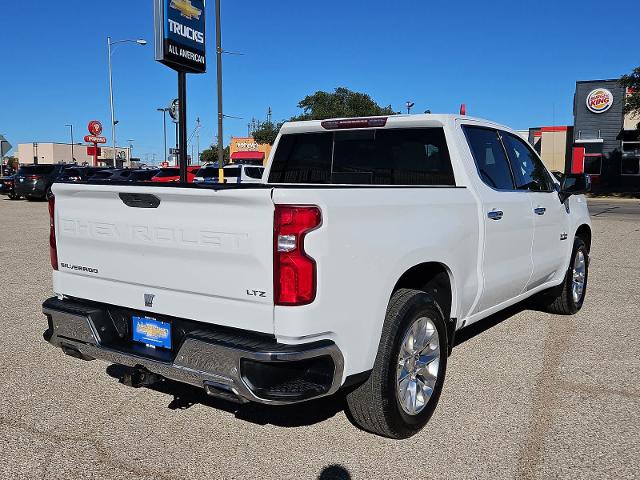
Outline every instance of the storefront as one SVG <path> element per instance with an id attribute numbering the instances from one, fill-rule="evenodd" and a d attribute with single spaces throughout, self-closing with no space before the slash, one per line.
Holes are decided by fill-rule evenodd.
<path id="1" fill-rule="evenodd" d="M 574 120 L 573 144 L 570 169 L 574 173 L 586 173 L 591 175 L 596 186 L 612 189 L 640 189 L 640 131 L 637 127 L 640 118 L 624 113 L 625 96 L 631 94 L 616 80 L 584 81 L 577 82 L 574 100 Z"/>
<path id="2" fill-rule="evenodd" d="M 18 158 L 21 165 L 30 164 L 47 164 L 70 163 L 93 165 L 93 157 L 90 151 L 92 147 L 80 144 L 74 144 L 46 142 L 40 142 L 38 143 L 24 143 L 18 145 Z M 130 166 L 131 156 L 129 147 L 116 147 L 116 161 L 114 166 L 113 155 L 113 148 L 104 146 L 100 150 L 97 166 L 102 166 L 106 167 L 115 166 L 120 168 Z"/>
<path id="3" fill-rule="evenodd" d="M 269 156 L 271 149 L 271 145 L 265 144 L 259 144 L 251 137 L 234 137 L 231 139 L 230 150 L 230 158 L 232 163 L 241 163 L 255 165 L 264 165 Z"/>

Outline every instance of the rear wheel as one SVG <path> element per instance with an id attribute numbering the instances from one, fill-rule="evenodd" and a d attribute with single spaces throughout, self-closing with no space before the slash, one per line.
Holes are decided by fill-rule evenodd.
<path id="1" fill-rule="evenodd" d="M 378 352 L 373 370 L 367 381 L 347 395 L 347 405 L 353 421 L 363 429 L 389 438 L 407 438 L 419 432 L 429 420 L 437 404 L 445 377 L 447 358 L 447 331 L 442 311 L 432 296 L 422 291 L 406 289 L 400 289 L 394 293 L 388 307 Z"/>
<path id="2" fill-rule="evenodd" d="M 582 307 L 586 294 L 588 276 L 589 260 L 589 253 L 585 243 L 581 238 L 575 237 L 570 264 L 562 285 L 556 289 L 551 295 L 547 294 L 546 299 L 546 309 L 551 313 L 569 315 L 577 313 Z"/>
<path id="3" fill-rule="evenodd" d="M 11 200 L 16 200 L 20 198 L 20 196 L 18 195 L 13 194 L 9 194 L 8 197 Z"/>

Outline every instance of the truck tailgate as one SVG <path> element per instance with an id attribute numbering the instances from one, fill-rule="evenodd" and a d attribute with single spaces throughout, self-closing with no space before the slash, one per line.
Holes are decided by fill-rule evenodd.
<path id="1" fill-rule="evenodd" d="M 273 334 L 273 206 L 270 188 L 234 189 L 214 189 L 101 185 L 55 184 L 52 189 L 55 196 L 55 218 L 59 271 L 54 272 L 54 291 L 59 294 L 126 307 L 132 309 Z M 145 201 L 154 197 L 160 201 L 156 208 L 141 208 L 140 200 Z"/>

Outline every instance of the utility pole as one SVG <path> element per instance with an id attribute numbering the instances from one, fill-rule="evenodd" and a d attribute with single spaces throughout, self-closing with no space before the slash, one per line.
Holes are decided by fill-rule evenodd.
<path id="1" fill-rule="evenodd" d="M 64 125 L 70 128 L 71 146 L 71 161 L 73 164 L 75 159 L 74 156 L 74 142 L 73 129 L 73 125 L 71 124 Z"/>
<path id="2" fill-rule="evenodd" d="M 221 0 L 215 0 L 216 20 L 216 46 L 217 68 L 217 89 L 218 111 L 218 141 L 217 145 L 218 153 L 218 166 L 222 169 L 224 161 L 223 132 L 223 109 L 222 86 L 222 59 L 221 30 L 221 15 L 220 4 Z"/>
<path id="3" fill-rule="evenodd" d="M 197 125 L 196 141 L 197 145 L 197 164 L 200 164 L 200 133 L 201 124 L 199 116 L 196 121 Z"/>

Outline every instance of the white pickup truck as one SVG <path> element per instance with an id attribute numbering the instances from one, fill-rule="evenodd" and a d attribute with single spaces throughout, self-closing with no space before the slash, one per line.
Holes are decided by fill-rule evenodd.
<path id="1" fill-rule="evenodd" d="M 51 228 L 50 238 L 54 296 L 42 305 L 49 322 L 44 338 L 70 355 L 87 360 L 97 359 L 132 367 L 131 384 L 144 385 L 163 377 L 201 387 L 210 395 L 236 401 L 287 404 L 343 392 L 353 421 L 365 430 L 391 438 L 406 438 L 418 432 L 428 421 L 439 399 L 456 331 L 534 295 L 552 312 L 571 315 L 581 308 L 586 290 L 592 232 L 584 193 L 589 188 L 587 176 L 567 175 L 561 184 L 548 172 L 533 149 L 511 129 L 487 121 L 456 115 L 414 115 L 288 123 L 282 127 L 261 184 L 139 185 L 55 183 L 50 200 Z"/>

